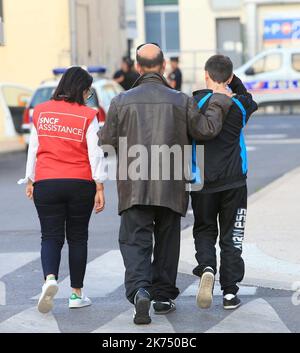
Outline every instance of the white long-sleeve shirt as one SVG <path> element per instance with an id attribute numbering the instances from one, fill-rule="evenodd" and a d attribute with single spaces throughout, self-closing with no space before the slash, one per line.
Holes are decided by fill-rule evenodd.
<path id="1" fill-rule="evenodd" d="M 91 167 L 92 175 L 93 180 L 97 183 L 103 183 L 107 178 L 106 168 L 106 164 L 103 151 L 98 145 L 98 140 L 97 133 L 99 130 L 99 125 L 96 116 L 91 123 L 87 131 L 86 137 L 88 149 L 89 162 Z M 33 124 L 30 137 L 28 155 L 26 167 L 26 171 L 25 178 L 20 180 L 17 184 L 26 184 L 30 180 L 34 182 L 35 180 L 35 173 L 36 165 L 37 153 L 39 146 L 39 141 L 37 131 Z"/>

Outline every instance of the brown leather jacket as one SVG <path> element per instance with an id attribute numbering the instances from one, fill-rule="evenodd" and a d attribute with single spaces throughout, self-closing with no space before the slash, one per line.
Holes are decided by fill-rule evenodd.
<path id="1" fill-rule="evenodd" d="M 124 169 L 124 158 L 126 169 L 139 155 L 134 158 L 128 156 L 127 151 L 134 145 L 143 145 L 149 153 L 148 164 L 150 172 L 151 166 L 151 147 L 165 145 L 171 147 L 178 144 L 182 149 L 187 145 L 191 145 L 191 139 L 200 140 L 207 140 L 216 137 L 221 131 L 223 121 L 232 104 L 232 100 L 227 96 L 220 94 L 213 95 L 204 116 L 199 110 L 196 101 L 185 94 L 171 89 L 166 80 L 158 74 L 152 73 L 141 76 L 136 82 L 133 89 L 122 93 L 112 100 L 104 127 L 98 133 L 100 146 L 111 145 L 116 149 L 119 159 L 119 163 Z M 117 178 L 119 201 L 119 213 L 135 205 L 147 205 L 167 207 L 185 217 L 188 205 L 189 194 L 186 190 L 187 179 L 177 180 L 174 176 L 174 170 L 170 172 L 171 180 L 163 180 L 160 173 L 159 181 L 148 178 L 144 178 L 150 180 L 133 180 L 129 178 L 125 181 L 120 175 L 123 171 L 118 167 Z M 127 148 L 124 155 L 119 146 L 120 137 L 127 137 Z"/>

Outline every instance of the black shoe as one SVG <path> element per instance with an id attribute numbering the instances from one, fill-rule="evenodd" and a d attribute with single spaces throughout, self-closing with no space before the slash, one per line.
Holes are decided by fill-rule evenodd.
<path id="1" fill-rule="evenodd" d="M 150 310 L 151 303 L 150 294 L 143 288 L 139 290 L 138 291 L 135 296 L 134 301 L 135 308 L 134 313 L 134 320 L 133 320 L 136 325 L 146 325 L 151 323 Z"/>
<path id="2" fill-rule="evenodd" d="M 176 310 L 176 306 L 175 304 L 172 300 L 168 300 L 166 301 L 156 301 L 153 303 L 154 313 L 157 315 L 165 315 L 172 312 Z"/>
<path id="3" fill-rule="evenodd" d="M 201 277 L 198 291 L 196 299 L 197 300 L 197 304 L 200 308 L 205 309 L 206 309 L 210 308 L 212 303 L 213 297 L 213 292 L 215 280 L 215 275 L 214 270 L 210 267 L 206 267 L 208 268 L 205 268 Z"/>
<path id="4" fill-rule="evenodd" d="M 241 304 L 241 300 L 236 295 L 230 299 L 227 298 L 228 294 L 224 296 L 223 301 L 223 306 L 225 310 L 233 310 L 239 308 Z"/>

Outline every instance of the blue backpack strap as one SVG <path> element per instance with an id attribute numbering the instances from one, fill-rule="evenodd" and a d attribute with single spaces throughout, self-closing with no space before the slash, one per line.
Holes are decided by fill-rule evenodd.
<path id="1" fill-rule="evenodd" d="M 242 168 L 243 174 L 247 174 L 248 168 L 248 163 L 247 152 L 244 134 L 243 131 L 241 131 L 240 140 L 241 155 L 242 163 Z M 246 125 L 246 123 L 247 113 L 242 103 L 237 99 L 233 97 L 232 99 L 233 101 L 238 107 L 242 113 L 243 121 L 243 129 Z"/>
<path id="2" fill-rule="evenodd" d="M 194 184 L 201 184 L 201 172 L 199 167 L 197 163 L 197 144 L 195 140 L 193 140 L 192 143 L 192 179 L 191 183 Z M 209 93 L 201 99 L 198 103 L 198 108 L 201 110 L 205 104 L 213 94 L 211 93 Z"/>

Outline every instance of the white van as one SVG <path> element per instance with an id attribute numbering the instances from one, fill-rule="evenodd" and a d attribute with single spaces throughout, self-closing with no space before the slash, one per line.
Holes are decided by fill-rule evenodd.
<path id="1" fill-rule="evenodd" d="M 259 105 L 277 104 L 289 102 L 292 103 L 300 103 L 300 48 L 289 49 L 285 48 L 279 48 L 262 52 L 246 63 L 241 67 L 235 70 L 235 74 L 242 80 L 249 91 L 253 94 L 254 98 Z"/>

